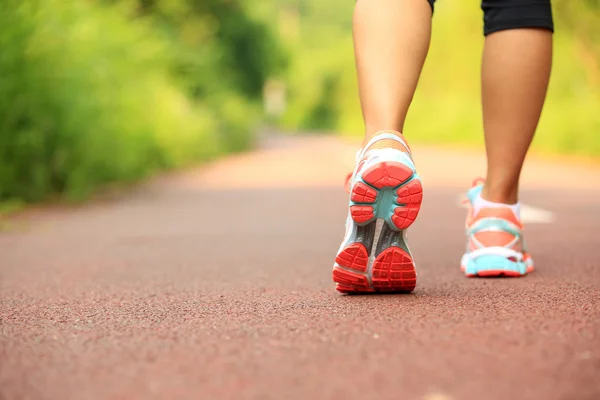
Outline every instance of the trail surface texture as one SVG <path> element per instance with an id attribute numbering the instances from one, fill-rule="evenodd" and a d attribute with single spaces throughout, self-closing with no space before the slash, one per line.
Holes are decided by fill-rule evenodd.
<path id="1" fill-rule="evenodd" d="M 336 293 L 331 278 L 332 263 L 344 231 L 347 197 L 343 189 L 344 176 L 352 167 L 355 145 L 330 137 L 271 138 L 261 149 L 196 169 L 160 177 L 134 190 L 77 208 L 42 207 L 8 220 L 0 234 L 0 399 L 238 399 L 291 400 L 302 399 L 479 400 L 483 399 L 600 400 L 600 169 L 592 166 L 531 158 L 524 173 L 522 201 L 552 216 L 527 225 L 526 240 L 538 267 L 535 273 L 521 279 L 468 279 L 460 272 L 459 263 L 464 247 L 464 210 L 458 206 L 458 197 L 484 169 L 484 157 L 473 151 L 414 148 L 415 158 L 425 186 L 425 199 L 419 220 L 409 231 L 409 241 L 417 263 L 418 283 L 413 295 L 346 296 Z"/>

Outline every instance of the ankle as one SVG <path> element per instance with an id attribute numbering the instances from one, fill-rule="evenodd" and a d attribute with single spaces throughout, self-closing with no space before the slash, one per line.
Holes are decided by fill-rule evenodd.
<path id="1" fill-rule="evenodd" d="M 402 120 L 398 121 L 398 120 L 394 118 L 390 119 L 386 118 L 381 118 L 374 121 L 365 122 L 365 136 L 372 137 L 380 133 L 387 132 L 398 134 L 404 131 L 404 121 Z"/>
<path id="2" fill-rule="evenodd" d="M 381 131 L 370 132 L 368 131 L 365 136 L 363 143 L 363 147 L 368 145 L 369 141 L 374 137 L 383 134 L 392 134 L 399 137 L 406 145 L 406 147 L 402 145 L 402 143 L 396 140 L 392 139 L 381 139 L 369 146 L 367 150 L 374 149 L 381 149 L 390 148 L 399 150 L 410 153 L 410 149 L 408 148 L 408 144 L 405 139 L 401 132 L 394 130 L 379 130 Z"/>
<path id="3" fill-rule="evenodd" d="M 487 200 L 483 198 L 481 193 L 472 201 L 473 211 L 473 215 L 478 215 L 482 209 L 508 209 L 512 210 L 513 214 L 519 219 L 521 218 L 521 206 L 518 202 L 513 204 L 504 202 L 494 202 Z"/>
<path id="4" fill-rule="evenodd" d="M 486 182 L 482 190 L 481 195 L 482 199 L 486 200 L 490 202 L 511 205 L 517 204 L 519 200 L 518 199 L 518 186 L 503 186 L 501 185 L 497 186 L 490 184 Z"/>
<path id="5" fill-rule="evenodd" d="M 402 138 L 403 138 L 403 136 L 401 132 L 397 130 L 393 129 L 373 130 L 367 129 L 365 132 L 364 140 L 363 141 L 363 145 L 367 144 L 370 140 L 371 139 L 376 136 L 381 134 L 388 133 L 396 135 Z"/>

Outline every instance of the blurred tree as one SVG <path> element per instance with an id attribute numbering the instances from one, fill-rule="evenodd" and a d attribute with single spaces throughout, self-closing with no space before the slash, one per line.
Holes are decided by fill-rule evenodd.
<path id="1" fill-rule="evenodd" d="M 3 0 L 0 4 L 0 188 L 0 202 L 13 199 L 36 201 L 55 193 L 73 199 L 83 198 L 99 186 L 111 182 L 136 180 L 160 168 L 175 167 L 224 152 L 245 149 L 252 142 L 256 125 L 261 116 L 259 100 L 266 80 L 280 71 L 284 64 L 283 50 L 270 22 L 266 21 L 242 0 L 102 0 L 80 1 L 45 0 Z"/>
<path id="2" fill-rule="evenodd" d="M 353 3 L 345 0 L 265 0 L 282 10 L 300 10 L 286 14 L 299 16 L 299 33 L 285 36 L 292 56 L 286 79 L 289 94 L 288 107 L 280 122 L 283 127 L 293 132 L 302 129 L 336 130 L 360 136 L 364 129 L 358 100 L 352 46 L 352 15 Z M 415 133 L 414 140 L 437 143 L 449 142 L 468 143 L 481 143 L 480 88 L 479 72 L 482 47 L 482 11 L 472 2 L 456 2 L 440 0 L 434 18 L 432 44 L 422 77 L 409 116 L 406 129 Z M 600 46 L 600 0 L 553 0 L 556 27 L 554 64 L 548 99 L 535 143 L 536 148 L 554 152 L 600 155 L 600 141 L 596 138 L 600 127 Z"/>
<path id="3" fill-rule="evenodd" d="M 566 0 L 555 0 L 554 9 L 556 18 L 559 25 L 571 31 L 576 39 L 582 45 L 580 49 L 586 53 L 584 57 L 586 61 L 594 63 L 592 67 L 598 75 L 600 72 L 600 0 L 582 0 L 578 1 Z M 600 77 L 596 76 L 597 81 L 600 81 Z"/>
<path id="4" fill-rule="evenodd" d="M 285 53 L 274 31 L 274 24 L 262 21 L 252 14 L 246 0 L 136 0 L 105 0 L 110 3 L 128 5 L 138 15 L 151 16 L 176 48 L 174 54 L 177 61 L 177 73 L 182 74 L 195 96 L 200 96 L 213 90 L 215 86 L 224 86 L 251 99 L 260 99 L 267 78 L 280 74 L 285 66 Z"/>

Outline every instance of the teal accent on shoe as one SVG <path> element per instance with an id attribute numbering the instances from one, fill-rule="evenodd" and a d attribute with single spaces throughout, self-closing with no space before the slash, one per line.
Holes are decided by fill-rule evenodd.
<path id="1" fill-rule="evenodd" d="M 473 259 L 469 259 L 465 272 L 468 275 L 476 275 L 481 272 L 490 271 L 503 271 L 516 272 L 521 275 L 525 275 L 527 271 L 527 267 L 525 262 L 515 262 L 510 260 L 503 256 L 495 255 L 483 255 Z"/>
<path id="2" fill-rule="evenodd" d="M 412 170 L 415 175 L 416 173 L 416 167 L 412 158 L 409 153 L 402 152 L 401 157 L 404 160 L 401 160 L 402 163 L 406 165 Z"/>
<path id="3" fill-rule="evenodd" d="M 385 188 L 380 190 L 380 199 L 378 203 L 378 208 L 376 214 L 376 218 L 386 219 L 385 220 L 391 223 L 391 217 L 393 214 L 395 209 L 398 205 L 395 201 L 397 197 L 395 192 L 396 188 Z"/>
<path id="4" fill-rule="evenodd" d="M 378 192 L 377 199 L 374 203 L 359 203 L 350 201 L 350 206 L 357 205 L 365 205 L 372 206 L 374 215 L 376 219 L 382 219 L 386 221 L 390 227 L 394 226 L 392 218 L 397 207 L 406 205 L 397 202 L 398 197 L 397 192 L 399 189 L 407 185 L 414 180 L 420 180 L 420 177 L 415 173 L 410 179 L 395 187 L 387 187 L 382 189 L 378 189 L 372 186 L 361 178 L 359 181 L 372 188 Z M 369 222 L 364 224 L 371 223 Z"/>
<path id="5" fill-rule="evenodd" d="M 467 195 L 468 198 L 471 203 L 471 205 L 480 194 L 483 188 L 483 184 L 480 184 L 468 190 Z"/>
<path id="6" fill-rule="evenodd" d="M 486 218 L 478 221 L 469 228 L 467 234 L 472 235 L 484 231 L 492 231 L 497 230 L 507 232 L 520 239 L 522 234 L 521 230 L 511 222 L 503 219 L 493 218 Z"/>

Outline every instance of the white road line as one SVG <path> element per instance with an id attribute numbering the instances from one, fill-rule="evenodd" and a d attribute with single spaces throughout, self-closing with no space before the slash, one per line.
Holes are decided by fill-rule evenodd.
<path id="1" fill-rule="evenodd" d="M 524 223 L 529 224 L 546 224 L 555 222 L 556 218 L 555 214 L 553 212 L 526 204 L 521 203 L 521 218 Z M 463 203 L 466 198 L 465 194 L 458 197 L 458 205 L 462 208 L 467 208 L 466 204 Z"/>

